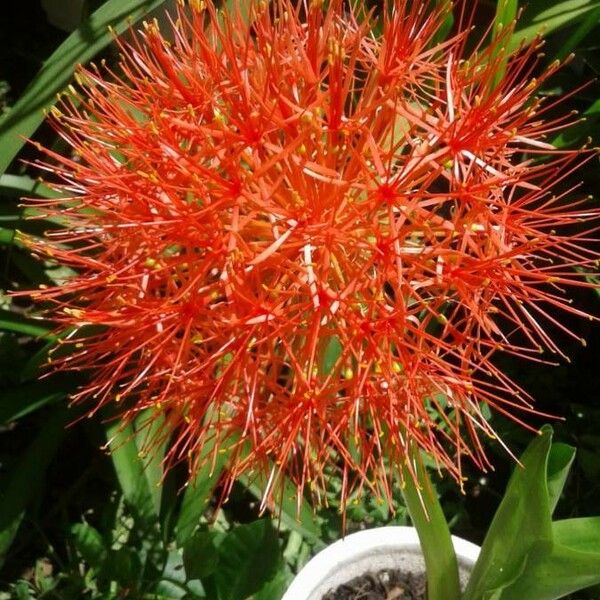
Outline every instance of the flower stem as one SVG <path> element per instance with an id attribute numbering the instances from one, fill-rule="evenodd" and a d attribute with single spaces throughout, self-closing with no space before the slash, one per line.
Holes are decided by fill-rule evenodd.
<path id="1" fill-rule="evenodd" d="M 404 499 L 413 524 L 417 531 L 425 561 L 427 582 L 427 600 L 459 600 L 461 595 L 459 581 L 457 561 L 448 525 L 426 469 L 417 450 L 412 450 L 409 459 L 412 465 L 412 474 L 407 466 L 403 468 L 405 484 L 403 491 Z"/>

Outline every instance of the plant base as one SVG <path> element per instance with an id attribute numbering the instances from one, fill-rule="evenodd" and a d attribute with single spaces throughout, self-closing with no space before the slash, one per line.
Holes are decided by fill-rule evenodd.
<path id="1" fill-rule="evenodd" d="M 383 571 L 399 571 L 406 575 L 418 576 L 424 574 L 425 566 L 416 530 L 411 527 L 384 527 L 362 531 L 349 535 L 328 547 L 311 559 L 295 578 L 282 600 L 325 600 L 327 593 L 358 577 Z M 478 556 L 479 548 L 473 544 L 453 536 L 452 540 L 458 558 L 461 586 L 465 586 L 472 568 Z"/>

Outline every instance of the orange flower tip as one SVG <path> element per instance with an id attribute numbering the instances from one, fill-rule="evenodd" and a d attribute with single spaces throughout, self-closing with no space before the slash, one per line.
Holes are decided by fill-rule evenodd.
<path id="1" fill-rule="evenodd" d="M 114 398 L 115 402 L 120 402 L 122 398 L 121 394 L 116 394 Z"/>
<path id="2" fill-rule="evenodd" d="M 587 340 L 584 338 L 580 338 L 580 342 L 583 347 L 587 347 Z"/>

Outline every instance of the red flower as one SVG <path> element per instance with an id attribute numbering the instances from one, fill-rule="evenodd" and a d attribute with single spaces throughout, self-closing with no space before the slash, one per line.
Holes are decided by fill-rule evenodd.
<path id="1" fill-rule="evenodd" d="M 71 158 L 46 151 L 53 162 L 44 167 L 62 181 L 63 199 L 45 203 L 45 213 L 66 225 L 31 246 L 78 272 L 59 286 L 34 292 L 36 298 L 53 303 L 52 317 L 74 332 L 63 341 L 72 351 L 56 359 L 56 368 L 92 370 L 93 378 L 76 396 L 95 409 L 122 400 L 125 420 L 152 406 L 166 416 L 166 431 L 174 434 L 170 460 L 189 459 L 193 472 L 213 439 L 232 449 L 231 477 L 260 468 L 270 474 L 264 498 L 269 499 L 285 471 L 302 490 L 307 483 L 319 499 L 333 469 L 343 472 L 342 500 L 366 484 L 387 497 L 410 443 L 415 442 L 460 481 L 465 456 L 484 468 L 487 462 L 478 436 L 495 434 L 482 413 L 485 404 L 514 419 L 533 410 L 527 395 L 496 367 L 491 358 L 498 350 L 537 360 L 543 348 L 560 354 L 547 325 L 567 331 L 555 309 L 581 315 L 562 292 L 565 285 L 583 285 L 598 253 L 584 248 L 597 211 L 552 189 L 574 169 L 580 152 L 555 152 L 546 137 L 565 122 L 547 119 L 534 92 L 555 67 L 533 81 L 535 47 L 509 56 L 505 75 L 503 41 L 466 56 L 464 31 L 442 44 L 432 42 L 444 16 L 403 0 L 386 12 L 382 34 L 334 0 L 325 13 L 321 1 L 299 2 L 255 2 L 247 20 L 242 2 L 221 18 L 211 2 L 190 2 L 190 11 L 179 11 L 170 44 L 152 23 L 132 45 L 124 44 L 117 72 L 94 68 L 79 72 L 79 92 L 64 100 L 54 122 L 73 152 Z"/>

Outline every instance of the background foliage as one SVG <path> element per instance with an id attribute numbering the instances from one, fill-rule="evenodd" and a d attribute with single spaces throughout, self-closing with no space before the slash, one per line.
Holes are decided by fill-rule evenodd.
<path id="1" fill-rule="evenodd" d="M 320 548 L 341 535 L 341 518 L 332 492 L 329 508 L 314 512 L 305 505 L 298 519 L 292 492 L 285 494 L 281 515 L 259 514 L 260 481 L 242 480 L 236 484 L 224 509 L 215 510 L 224 455 L 213 471 L 206 469 L 184 490 L 185 472 L 175 470 L 164 476 L 158 455 L 146 457 L 147 432 L 142 414 L 134 428 L 120 432 L 105 451 L 100 450 L 117 432 L 118 425 L 106 414 L 83 420 L 76 409 L 68 410 L 66 400 L 79 381 L 73 374 L 57 374 L 38 380 L 52 340 L 51 325 L 31 318 L 28 302 L 8 298 L 6 289 L 26 289 L 60 277 L 59 269 L 34 259 L 18 245 L 16 230 L 41 231 L 43 224 L 26 221 L 19 197 L 51 194 L 25 162 L 36 151 L 17 135 L 31 136 L 49 146 L 60 147 L 52 132 L 43 125 L 43 111 L 70 80 L 74 64 L 96 57 L 115 58 L 107 25 L 121 31 L 162 4 L 162 0 L 95 0 L 84 6 L 89 17 L 71 37 L 49 25 L 38 0 L 4 4 L 0 30 L 0 268 L 0 598 L 186 598 L 278 600 L 293 574 Z M 540 410 L 557 415 L 555 439 L 578 448 L 574 467 L 555 514 L 563 519 L 600 513 L 600 417 L 598 365 L 598 326 L 591 322 L 573 322 L 572 327 L 588 346 L 566 339 L 563 344 L 572 361 L 553 368 L 524 366 L 503 358 L 503 367 L 537 398 Z M 557 136 L 557 146 L 581 145 L 588 137 L 599 146 L 600 88 L 593 80 L 600 73 L 600 0 L 531 0 L 526 4 L 516 33 L 511 42 L 515 45 L 543 30 L 547 40 L 543 65 L 576 54 L 542 92 L 553 97 L 591 81 L 566 101 L 560 110 L 579 110 L 587 119 Z M 496 470 L 485 474 L 472 472 L 462 496 L 451 481 L 435 480 L 443 505 L 455 533 L 480 544 L 515 464 L 497 445 L 488 449 Z M 405 524 L 407 515 L 401 506 L 393 515 L 388 506 L 368 497 L 349 506 L 348 530 L 392 523 Z M 476 19 L 484 23 L 495 17 L 495 31 L 508 24 L 522 7 L 516 0 L 481 0 Z M 531 434 L 494 415 L 493 423 L 516 454 L 522 452 Z M 592 160 L 583 172 L 585 190 L 597 198 L 600 187 L 598 159 Z M 591 291 L 581 291 L 575 301 L 598 314 L 598 297 Z M 600 598 L 600 589 L 590 589 L 576 598 Z"/>

